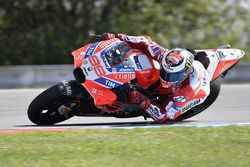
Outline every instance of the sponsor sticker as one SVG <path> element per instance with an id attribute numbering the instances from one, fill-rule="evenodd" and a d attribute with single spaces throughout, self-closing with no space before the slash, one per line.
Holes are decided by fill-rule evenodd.
<path id="1" fill-rule="evenodd" d="M 113 47 L 114 45 L 117 45 L 119 42 L 113 43 L 114 42 L 118 40 L 116 38 L 113 38 L 114 39 L 107 40 L 100 43 L 100 48 L 103 49 L 105 48 L 109 49 L 110 47 Z M 110 44 L 111 46 L 109 47 L 109 48 L 107 48 Z M 113 44 L 112 44 L 113 43 Z M 112 44 L 112 45 L 111 44 Z"/>
<path id="2" fill-rule="evenodd" d="M 101 77 L 95 80 L 94 81 L 107 87 L 112 89 L 113 88 L 120 86 L 121 86 L 121 84 L 117 82 L 111 80 L 103 77 Z"/>
<path id="3" fill-rule="evenodd" d="M 86 58 L 90 56 L 94 53 L 96 46 L 97 48 L 98 42 L 97 42 L 93 44 L 89 46 L 89 47 L 86 52 L 85 57 Z"/>
<path id="4" fill-rule="evenodd" d="M 182 103 L 186 101 L 186 98 L 183 96 L 176 96 L 172 98 L 174 99 L 173 100 L 177 102 L 182 102 Z"/>
<path id="5" fill-rule="evenodd" d="M 178 111 L 173 108 L 170 108 L 167 112 L 167 114 L 168 118 L 172 119 L 176 116 L 175 115 Z"/>
<path id="6" fill-rule="evenodd" d="M 160 47 L 156 46 L 150 46 L 155 54 L 156 54 L 162 49 Z"/>
<path id="7" fill-rule="evenodd" d="M 133 73 L 116 73 L 115 75 L 115 79 L 120 80 L 131 80 L 135 78 L 135 74 Z"/>
<path id="8" fill-rule="evenodd" d="M 133 68 L 117 68 L 117 72 L 134 72 L 136 70 Z"/>
<path id="9" fill-rule="evenodd" d="M 181 109 L 181 107 L 180 107 L 175 104 L 174 105 L 173 103 L 172 108 L 178 111 L 182 110 Z"/>
<path id="10" fill-rule="evenodd" d="M 138 56 L 134 56 L 135 63 L 137 68 L 140 69 L 142 69 L 142 67 L 139 61 L 139 57 Z"/>
<path id="11" fill-rule="evenodd" d="M 186 112 L 197 105 L 201 103 L 201 99 L 194 99 L 196 100 L 192 100 L 185 105 L 182 110 L 182 113 L 185 113 Z"/>
<path id="12" fill-rule="evenodd" d="M 154 105 L 150 104 L 148 109 L 145 110 L 151 115 L 154 120 L 154 117 L 157 121 L 158 120 L 162 119 L 165 115 L 160 112 L 160 108 Z"/>

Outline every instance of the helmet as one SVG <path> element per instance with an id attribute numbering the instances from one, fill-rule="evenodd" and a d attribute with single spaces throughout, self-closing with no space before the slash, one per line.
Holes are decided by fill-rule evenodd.
<path id="1" fill-rule="evenodd" d="M 192 66 L 194 59 L 194 55 L 186 49 L 177 48 L 171 50 L 165 54 L 163 56 L 161 64 L 160 73 L 160 80 L 163 87 L 168 88 L 176 86 L 180 84 L 186 79 L 192 68 Z"/>

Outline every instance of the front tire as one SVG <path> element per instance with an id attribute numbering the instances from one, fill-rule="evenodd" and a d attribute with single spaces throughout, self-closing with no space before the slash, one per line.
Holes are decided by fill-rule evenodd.
<path id="1" fill-rule="evenodd" d="M 64 103 L 60 104 L 60 102 L 64 101 L 68 101 L 72 99 L 71 98 L 67 96 L 62 95 L 58 90 L 58 86 L 54 85 L 43 92 L 34 99 L 31 103 L 28 108 L 27 114 L 29 119 L 34 123 L 38 125 L 52 125 L 61 122 L 70 118 L 75 115 L 70 112 L 66 114 L 59 114 L 58 109 L 59 106 L 63 104 Z"/>

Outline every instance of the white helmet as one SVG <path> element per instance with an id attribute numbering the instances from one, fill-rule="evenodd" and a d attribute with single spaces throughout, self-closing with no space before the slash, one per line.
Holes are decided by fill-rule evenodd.
<path id="1" fill-rule="evenodd" d="M 163 56 L 161 64 L 160 73 L 160 77 L 161 83 L 163 87 L 168 88 L 173 87 L 182 83 L 187 77 L 190 72 L 194 60 L 194 56 L 192 53 L 185 49 L 180 48 L 176 48 L 171 50 Z"/>

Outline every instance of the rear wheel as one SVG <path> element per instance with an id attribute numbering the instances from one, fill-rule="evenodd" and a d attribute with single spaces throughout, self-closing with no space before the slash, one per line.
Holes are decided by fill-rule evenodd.
<path id="1" fill-rule="evenodd" d="M 34 99 L 29 106 L 27 113 L 30 120 L 34 123 L 38 125 L 50 125 L 61 122 L 70 118 L 74 116 L 73 112 L 68 111 L 68 112 L 63 114 L 59 112 L 59 107 L 65 107 L 61 110 L 67 111 L 68 107 L 73 101 L 74 99 L 70 97 L 62 95 L 58 90 L 58 86 L 56 85 L 49 88 L 43 92 Z"/>
<path id="2" fill-rule="evenodd" d="M 179 116 L 176 120 L 177 121 L 181 121 L 192 117 L 200 113 L 209 107 L 217 98 L 220 92 L 221 84 L 221 77 L 218 78 L 210 83 L 210 93 L 208 97 L 206 99 L 202 104 L 196 106 L 190 110 L 183 114 Z"/>

